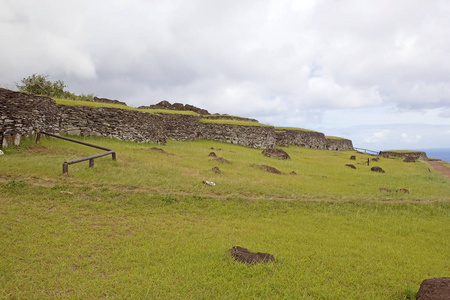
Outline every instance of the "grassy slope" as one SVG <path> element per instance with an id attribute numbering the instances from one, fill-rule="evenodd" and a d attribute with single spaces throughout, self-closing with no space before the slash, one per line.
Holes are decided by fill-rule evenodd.
<path id="1" fill-rule="evenodd" d="M 0 298 L 171 298 L 231 298 L 376 299 L 401 299 L 417 290 L 421 281 L 426 278 L 450 275 L 450 240 L 444 238 L 450 230 L 449 180 L 429 170 L 422 162 L 408 164 L 396 159 L 383 159 L 377 164 L 386 170 L 385 174 L 372 173 L 367 166 L 360 165 L 368 156 L 357 154 L 356 171 L 344 166 L 351 153 L 313 150 L 296 147 L 284 148 L 292 157 L 292 161 L 278 161 L 262 156 L 258 150 L 209 141 L 181 142 L 170 141 L 163 149 L 177 156 L 168 156 L 149 149 L 154 145 L 128 143 L 105 139 L 88 139 L 88 141 L 117 150 L 118 161 L 114 162 L 107 158 L 98 159 L 90 170 L 85 163 L 69 166 L 70 177 L 61 176 L 61 162 L 98 152 L 92 149 L 54 139 L 44 139 L 39 146 L 29 145 L 17 150 L 8 150 L 1 160 L 0 177 L 10 180 L 0 184 Z M 274 254 L 277 262 L 268 265 L 246 266 L 232 261 L 227 252 L 234 244 Z M 233 165 L 218 165 L 224 173 L 219 175 L 210 173 L 208 169 L 216 165 L 208 156 L 211 147 L 223 149 L 215 153 L 231 161 Z M 295 170 L 299 175 L 273 175 L 248 166 L 262 163 L 274 166 L 286 173 Z M 384 193 L 378 191 L 378 187 L 410 189 L 410 194 Z M 218 183 L 215 187 L 200 184 L 202 180 L 212 180 Z M 304 201 L 312 198 L 341 200 L 337 201 Z M 399 199 L 409 199 L 413 202 L 400 203 Z"/>

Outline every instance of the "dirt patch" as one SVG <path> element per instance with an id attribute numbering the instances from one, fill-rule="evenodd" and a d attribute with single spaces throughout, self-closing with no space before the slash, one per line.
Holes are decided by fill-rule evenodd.
<path id="1" fill-rule="evenodd" d="M 442 162 L 438 161 L 427 161 L 428 164 L 436 171 L 440 173 L 448 178 L 450 178 L 450 168 L 449 168 L 442 164 Z"/>
<path id="2" fill-rule="evenodd" d="M 175 154 L 169 153 L 162 149 L 160 148 L 154 147 L 150 149 L 150 150 L 159 152 L 166 155 L 171 156 L 175 156 Z"/>
<path id="3" fill-rule="evenodd" d="M 214 161 L 226 164 L 231 164 L 231 162 L 221 157 L 215 157 L 217 158 L 213 158 L 213 162 Z"/>

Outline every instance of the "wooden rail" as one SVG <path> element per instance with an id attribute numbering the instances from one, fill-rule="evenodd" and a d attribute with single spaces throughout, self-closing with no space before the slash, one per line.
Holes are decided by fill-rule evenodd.
<path id="1" fill-rule="evenodd" d="M 53 134 L 41 131 L 37 133 L 36 139 L 36 143 L 38 144 L 40 140 L 41 134 L 57 138 L 76 143 L 95 148 L 106 151 L 106 152 L 99 154 L 81 158 L 64 162 L 62 166 L 62 171 L 63 175 L 68 175 L 68 166 L 71 164 L 79 163 L 84 161 L 88 161 L 89 159 L 89 167 L 93 167 L 94 165 L 94 160 L 101 157 L 106 156 L 111 154 L 113 160 L 116 160 L 116 154 L 114 150 L 96 145 L 73 139 Z"/>
<path id="2" fill-rule="evenodd" d="M 358 148 L 354 147 L 354 150 L 359 152 L 363 152 L 376 155 L 379 155 L 379 151 L 369 150 L 370 149 Z"/>

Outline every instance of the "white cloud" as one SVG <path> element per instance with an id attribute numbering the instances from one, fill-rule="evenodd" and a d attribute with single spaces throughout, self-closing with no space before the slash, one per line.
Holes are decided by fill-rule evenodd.
<path id="1" fill-rule="evenodd" d="M 0 82 L 7 86 L 33 73 L 49 74 L 51 79 L 63 79 L 71 92 L 89 93 L 124 101 L 133 106 L 147 105 L 164 100 L 194 104 L 214 112 L 229 113 L 251 117 L 275 124 L 331 130 L 359 125 L 411 123 L 447 125 L 450 118 L 450 62 L 447 58 L 450 51 L 450 28 L 450 1 L 418 1 L 318 0 L 264 0 L 256 2 L 250 0 L 184 1 L 131 1 L 44 0 L 33 6 L 29 0 L 0 0 L 0 69 Z M 406 130 L 407 140 L 418 138 Z M 370 135 L 360 140 L 378 138 Z M 427 135 L 421 134 L 423 142 Z"/>

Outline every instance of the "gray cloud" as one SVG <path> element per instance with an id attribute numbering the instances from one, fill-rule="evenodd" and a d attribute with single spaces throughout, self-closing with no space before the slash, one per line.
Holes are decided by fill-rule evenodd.
<path id="1" fill-rule="evenodd" d="M 36 5 L 26 0 L 0 0 L 0 36 L 3 45 L 0 49 L 0 81 L 8 85 L 34 73 L 49 74 L 52 79 L 63 79 L 69 86 L 69 90 L 122 100 L 133 106 L 146 105 L 163 100 L 188 103 L 203 107 L 213 112 L 238 114 L 284 125 L 326 127 L 326 112 L 344 110 L 343 115 L 359 109 L 394 108 L 393 118 L 407 115 L 407 111 L 442 110 L 435 120 L 449 121 L 446 111 L 450 106 L 450 61 L 446 58 L 450 50 L 450 40 L 445 37 L 450 35 L 450 4 L 446 1 L 364 1 L 354 0 L 332 1 L 328 0 L 258 1 L 137 1 L 67 1 L 45 0 Z"/>

